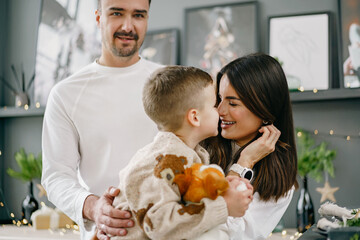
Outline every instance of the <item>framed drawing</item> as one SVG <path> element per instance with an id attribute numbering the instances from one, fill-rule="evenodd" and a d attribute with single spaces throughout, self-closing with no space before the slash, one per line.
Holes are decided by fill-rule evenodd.
<path id="1" fill-rule="evenodd" d="M 330 50 L 330 30 L 329 26 L 330 18 L 330 13 L 320 13 L 280 16 L 274 16 L 269 18 L 269 54 L 279 60 L 283 68 L 287 78 L 290 91 L 305 90 L 315 90 L 313 89 L 324 90 L 330 88 L 331 73 L 330 68 L 331 59 Z"/>
<path id="2" fill-rule="evenodd" d="M 97 0 L 42 0 L 42 5 L 41 20 L 39 25 L 37 45 L 36 62 L 36 75 L 34 83 L 34 101 L 39 103 L 44 106 L 46 104 L 49 93 L 52 87 L 58 82 L 91 62 L 100 55 L 101 49 L 100 33 L 97 28 L 95 19 L 94 12 L 97 7 Z"/>
<path id="3" fill-rule="evenodd" d="M 237 3 L 202 7 L 185 9 L 185 37 L 184 60 L 184 65 L 191 65 L 205 70 L 213 76 L 226 64 L 232 60 L 241 56 L 258 51 L 259 47 L 258 34 L 258 5 L 256 1 Z"/>
<path id="4" fill-rule="evenodd" d="M 341 71 L 343 78 L 344 88 L 356 88 L 360 87 L 360 1 L 356 0 L 338 0 L 340 12 L 341 45 L 342 49 L 340 56 L 341 56 Z"/>
<path id="5" fill-rule="evenodd" d="M 143 58 L 165 65 L 174 65 L 178 64 L 179 33 L 178 29 L 163 29 L 165 30 L 149 31 L 147 33 L 145 39 L 142 46 L 140 50 L 140 54 Z"/>

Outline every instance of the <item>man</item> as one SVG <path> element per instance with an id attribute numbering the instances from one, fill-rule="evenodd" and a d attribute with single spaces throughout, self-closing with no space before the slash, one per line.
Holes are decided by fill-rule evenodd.
<path id="1" fill-rule="evenodd" d="M 162 66 L 139 58 L 139 49 L 146 34 L 150 3 L 150 0 L 99 0 L 99 6 L 96 12 L 96 21 L 102 35 L 102 53 L 99 59 L 68 78 L 62 81 L 53 88 L 50 94 L 44 118 L 42 143 L 43 147 L 43 168 L 42 183 L 48 194 L 48 199 L 80 225 L 81 239 L 90 239 L 96 225 L 100 231 L 97 237 L 106 239 L 105 233 L 116 235 L 125 235 L 127 231 L 123 228 L 134 226 L 129 213 L 114 209 L 112 205 L 113 198 L 119 193 L 118 189 L 108 187 L 118 185 L 118 173 L 128 162 L 137 150 L 151 141 L 156 132 L 155 124 L 147 117 L 143 109 L 141 98 L 143 85 L 150 74 Z M 108 188 L 107 192 L 101 195 Z"/>

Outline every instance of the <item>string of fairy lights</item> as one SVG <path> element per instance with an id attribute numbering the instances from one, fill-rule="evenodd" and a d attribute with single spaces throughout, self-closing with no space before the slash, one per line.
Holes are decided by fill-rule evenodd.
<path id="1" fill-rule="evenodd" d="M 269 240 L 276 239 L 274 238 L 278 239 L 278 237 L 274 237 L 279 234 L 280 234 L 282 239 L 285 240 L 295 240 L 302 236 L 302 233 L 300 233 L 297 231 L 291 231 L 291 229 L 287 230 L 285 229 L 280 232 L 282 233 L 270 233 L 270 234 L 267 239 Z"/>
<path id="2" fill-rule="evenodd" d="M 29 111 L 29 106 L 28 104 L 22 105 L 21 101 L 18 101 L 16 104 L 17 108 L 20 108 L 18 109 L 22 108 L 27 111 L 28 109 Z M 38 102 L 35 103 L 35 108 L 37 108 L 37 109 L 41 107 L 40 103 Z M 8 108 L 7 106 L 4 106 L 3 109 L 4 110 L 6 111 Z"/>
<path id="3" fill-rule="evenodd" d="M 306 129 L 302 129 L 301 131 L 297 131 L 297 136 L 300 137 L 301 137 L 302 133 L 302 131 L 307 131 L 305 132 L 311 133 L 316 136 L 333 137 L 343 139 L 349 142 L 355 140 L 360 140 L 360 130 L 354 134 L 343 134 L 339 133 L 333 129 L 328 130 L 328 132 L 319 131 L 318 129 L 312 129 L 314 130 Z"/>
<path id="4" fill-rule="evenodd" d="M 16 217 L 14 213 L 10 212 L 5 203 L 4 200 L 1 200 L 2 199 L 4 199 L 4 196 L 1 190 L 0 188 L 0 191 L 0 210 L 5 209 L 5 213 L 11 218 L 12 224 L 18 227 L 25 226 L 31 226 L 29 227 L 33 226 L 24 218 L 21 220 L 17 218 Z M 63 228 L 60 228 L 56 230 L 51 228 L 48 229 L 51 234 L 58 234 L 61 236 L 68 233 L 73 233 L 78 235 L 79 233 L 79 226 L 76 224 L 65 224 L 67 225 Z M 41 206 L 43 207 L 45 206 L 45 202 L 41 202 Z"/>

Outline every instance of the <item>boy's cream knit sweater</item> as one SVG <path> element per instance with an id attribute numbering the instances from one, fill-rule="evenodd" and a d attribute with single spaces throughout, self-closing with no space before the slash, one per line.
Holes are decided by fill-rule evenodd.
<path id="1" fill-rule="evenodd" d="M 205 199 L 199 204 L 186 204 L 181 202 L 181 197 L 177 185 L 173 183 L 174 176 L 184 171 L 184 169 L 195 163 L 209 164 L 209 156 L 205 149 L 198 145 L 194 150 L 188 147 L 185 143 L 172 133 L 168 132 L 159 132 L 152 143 L 139 150 L 131 160 L 127 167 L 120 171 L 119 175 L 120 179 L 120 192 L 119 196 L 115 198 L 114 205 L 118 208 L 131 210 L 136 226 L 128 229 L 128 233 L 126 237 L 114 237 L 111 239 L 155 239 L 159 240 L 166 239 L 188 239 L 196 237 L 218 225 L 226 222 L 228 216 L 227 207 L 223 197 L 219 197 L 215 200 Z"/>

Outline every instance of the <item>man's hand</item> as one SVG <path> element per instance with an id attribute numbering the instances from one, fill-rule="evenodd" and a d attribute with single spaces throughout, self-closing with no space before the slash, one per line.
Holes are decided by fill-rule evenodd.
<path id="1" fill-rule="evenodd" d="M 84 203 L 83 212 L 83 217 L 87 219 L 91 220 L 95 222 L 98 230 L 97 235 L 98 239 L 103 240 L 111 239 L 105 234 L 110 234 L 116 236 L 123 236 L 127 234 L 126 228 L 133 227 L 135 223 L 129 219 L 131 215 L 128 211 L 124 211 L 116 209 L 112 206 L 114 199 L 120 192 L 119 188 L 110 187 L 100 198 L 94 195 L 91 195 L 87 197 Z"/>

